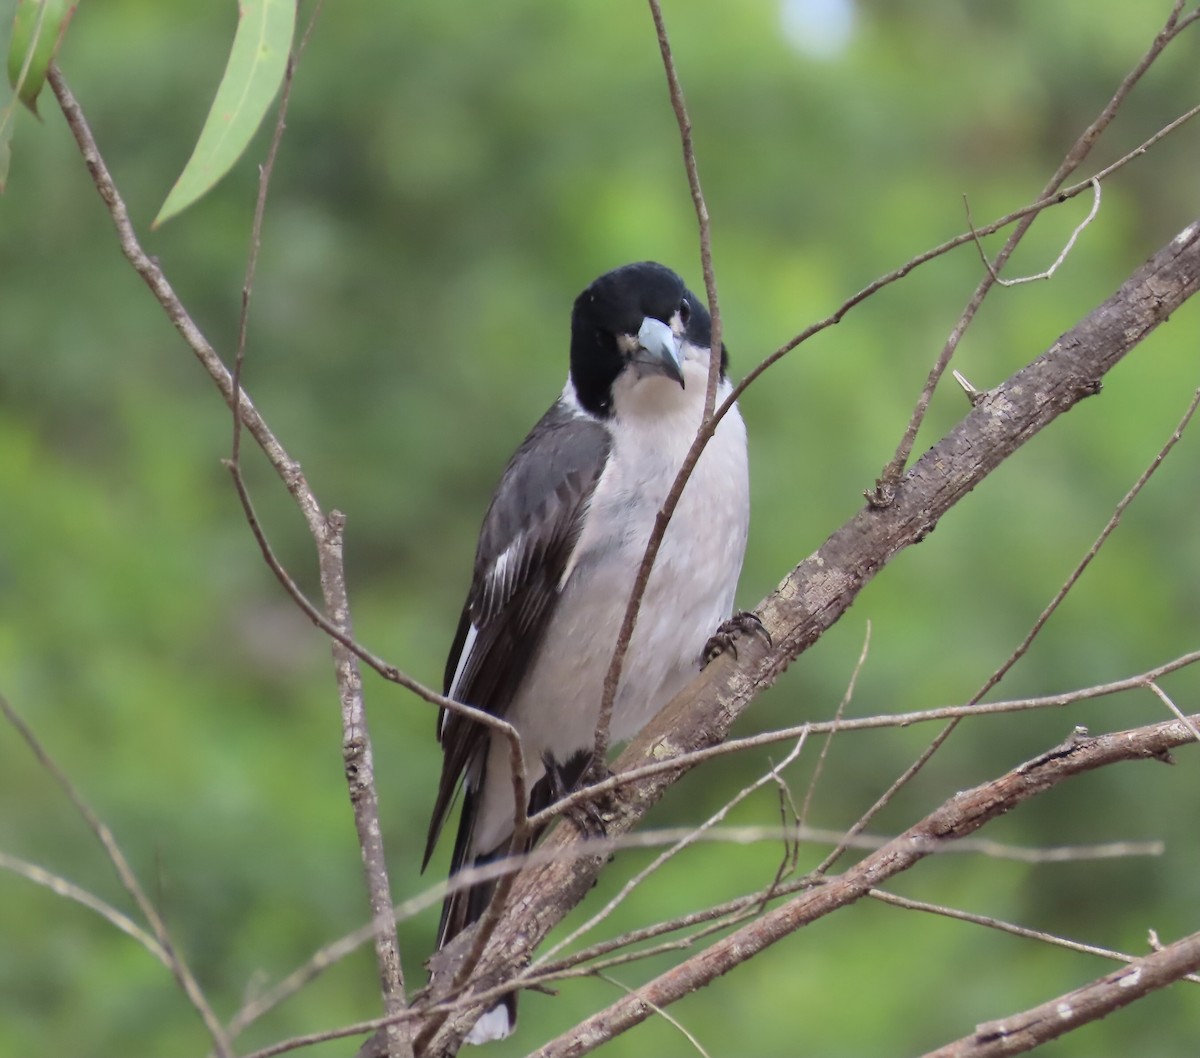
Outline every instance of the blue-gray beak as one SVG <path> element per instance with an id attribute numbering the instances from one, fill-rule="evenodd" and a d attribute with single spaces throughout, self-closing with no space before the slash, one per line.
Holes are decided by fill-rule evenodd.
<path id="1" fill-rule="evenodd" d="M 666 376 L 684 386 L 679 340 L 668 325 L 657 319 L 648 316 L 643 320 L 637 336 L 639 347 L 632 360 L 639 365 L 645 374 L 654 373 Z"/>

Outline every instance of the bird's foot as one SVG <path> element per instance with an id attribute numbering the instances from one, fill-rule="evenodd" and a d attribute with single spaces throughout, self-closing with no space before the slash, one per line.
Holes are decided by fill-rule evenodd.
<path id="1" fill-rule="evenodd" d="M 706 667 L 718 656 L 727 651 L 731 652 L 736 660 L 738 656 L 736 640 L 739 635 L 756 635 L 762 638 L 768 646 L 773 644 L 772 638 L 759 617 L 753 611 L 740 611 L 722 623 L 707 642 L 702 653 L 702 668 Z"/>
<path id="2" fill-rule="evenodd" d="M 563 814 L 580 832 L 586 838 L 604 838 L 607 834 L 606 815 L 612 815 L 612 793 L 608 792 L 592 798 L 580 801 L 563 810 Z M 610 778 L 613 774 L 605 762 L 592 757 L 573 783 L 567 784 L 563 775 L 556 768 L 554 792 L 556 800 Z"/>

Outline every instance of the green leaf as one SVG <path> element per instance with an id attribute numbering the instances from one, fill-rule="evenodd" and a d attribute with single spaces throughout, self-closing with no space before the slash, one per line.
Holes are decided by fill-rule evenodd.
<path id="1" fill-rule="evenodd" d="M 0 195 L 5 191 L 11 158 L 11 142 L 15 125 L 14 118 L 16 98 L 7 82 L 0 79 Z M 8 17 L 11 3 L 3 3 L 3 10 L 0 10 L 0 53 L 6 53 L 11 35 L 13 19 Z"/>
<path id="2" fill-rule="evenodd" d="M 153 228 L 180 212 L 212 188 L 229 170 L 245 150 L 276 95 L 284 78 L 296 20 L 296 0 L 244 0 L 239 5 L 239 22 L 226 69 L 192 155 L 152 224 Z"/>
<path id="3" fill-rule="evenodd" d="M 68 0 L 17 0 L 7 64 L 8 78 L 19 99 L 36 115 L 36 101 L 44 85 L 48 69 L 58 51 L 77 4 Z"/>

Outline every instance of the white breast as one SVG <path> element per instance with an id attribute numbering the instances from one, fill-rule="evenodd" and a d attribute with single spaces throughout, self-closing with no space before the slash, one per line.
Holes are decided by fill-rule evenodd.
<path id="1" fill-rule="evenodd" d="M 638 567 L 657 514 L 693 440 L 701 418 L 708 360 L 687 346 L 684 389 L 666 378 L 621 379 L 614 388 L 613 447 L 595 492 L 548 631 L 507 717 L 522 734 L 529 786 L 544 775 L 543 756 L 563 762 L 592 742 L 604 680 Z M 731 612 L 746 543 L 749 507 L 745 424 L 735 407 L 723 418 L 692 473 L 665 534 L 644 597 L 615 700 L 610 734 L 614 743 L 629 739 L 699 671 L 700 655 L 708 638 Z M 491 747 L 484 795 L 473 844 L 476 849 L 490 849 L 511 830 L 512 804 L 506 748 Z M 717 403 L 729 395 L 730 385 L 722 382 Z"/>

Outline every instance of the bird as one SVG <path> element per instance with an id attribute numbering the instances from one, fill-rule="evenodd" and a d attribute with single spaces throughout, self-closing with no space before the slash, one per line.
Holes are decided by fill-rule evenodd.
<path id="1" fill-rule="evenodd" d="M 605 676 L 655 518 L 701 425 L 712 353 L 710 312 L 673 270 L 647 260 L 610 270 L 585 287 L 572 306 L 567 384 L 506 465 L 482 522 L 470 587 L 443 674 L 445 696 L 507 720 L 521 737 L 530 814 L 577 788 L 591 764 Z M 613 702 L 609 735 L 614 744 L 630 739 L 701 670 L 707 643 L 731 614 L 747 541 L 750 508 L 746 428 L 735 404 L 722 417 L 693 470 L 663 537 L 643 598 Z M 463 801 L 449 874 L 528 850 L 513 847 L 514 796 L 508 741 L 455 710 L 442 709 L 437 727 L 444 760 L 421 869 L 425 870 L 457 797 Z M 439 950 L 482 916 L 496 887 L 494 880 L 454 891 L 445 899 L 438 930 Z M 515 992 L 479 1018 L 466 1041 L 480 1043 L 509 1036 L 515 1025 Z M 716 396 L 718 404 L 732 392 L 722 343 Z"/>

